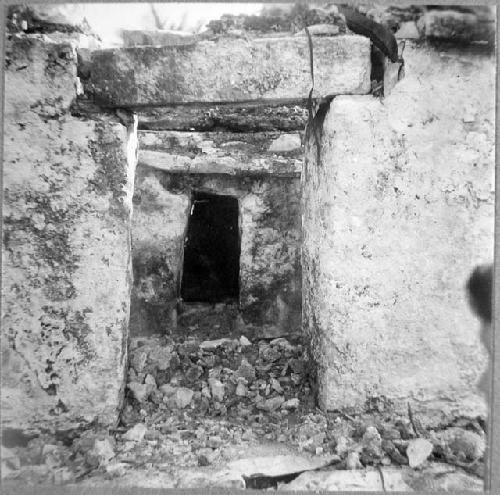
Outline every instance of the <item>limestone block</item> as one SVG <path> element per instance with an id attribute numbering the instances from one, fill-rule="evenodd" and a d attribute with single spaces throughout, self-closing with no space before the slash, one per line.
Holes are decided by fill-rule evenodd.
<path id="1" fill-rule="evenodd" d="M 70 43 L 47 43 L 35 37 L 15 35 L 6 41 L 5 100 L 4 114 L 6 119 L 14 121 L 21 126 L 31 113 L 35 113 L 46 119 L 56 118 L 60 114 L 65 112 L 76 96 L 77 68 L 77 59 L 75 50 Z"/>
<path id="2" fill-rule="evenodd" d="M 83 419 L 87 421 L 96 417 L 104 424 L 115 424 L 120 406 L 126 361 L 131 275 L 129 242 L 133 170 L 135 164 L 134 131 L 106 116 L 98 121 L 83 121 L 69 117 L 47 122 L 35 117 L 21 127 L 7 118 L 5 123 L 3 237 L 3 328 L 2 417 L 4 424 L 25 429 L 42 424 L 66 424 Z"/>
<path id="3" fill-rule="evenodd" d="M 323 122 L 319 153 L 313 133 L 306 142 L 306 157 L 303 175 L 303 311 L 305 328 L 310 334 L 320 382 L 320 400 L 324 409 L 350 406 L 362 408 L 368 397 L 386 397 L 404 412 L 408 400 L 421 418 L 452 414 L 485 414 L 485 405 L 475 388 L 488 359 L 479 339 L 479 325 L 469 308 L 464 287 L 472 266 L 490 261 L 493 255 L 494 183 L 494 126 L 495 64 L 492 56 L 453 50 L 444 53 L 407 47 L 407 75 L 382 102 L 367 96 L 343 96 L 335 98 Z M 456 118 L 469 112 L 470 104 L 482 119 L 470 124 Z"/>
<path id="4" fill-rule="evenodd" d="M 66 109 L 74 95 L 73 81 L 76 73 L 74 53 L 63 46 L 27 39 L 14 40 L 6 73 L 6 112 L 4 126 L 2 321 L 2 421 L 5 426 L 22 429 L 64 427 L 96 418 L 105 425 L 117 422 L 125 373 L 131 277 L 130 254 L 130 223 L 134 170 L 136 159 L 136 122 L 125 125 L 114 116 L 96 115 L 94 121 L 69 116 Z"/>
<path id="5" fill-rule="evenodd" d="M 300 37 L 277 38 L 248 40 L 238 39 L 211 41 L 201 41 L 190 45 L 169 47 L 143 47 L 97 50 L 92 53 L 91 77 L 86 86 L 86 92 L 94 97 L 96 102 L 113 106 L 156 105 L 170 103 L 195 102 L 231 102 L 261 99 L 307 99 L 311 85 L 308 39 Z M 340 94 L 367 94 L 370 90 L 370 40 L 353 34 L 333 37 L 317 37 L 313 38 L 315 87 L 316 95 L 321 96 Z"/>
<path id="6" fill-rule="evenodd" d="M 300 133 L 229 133 L 217 132 L 207 133 L 164 131 L 139 131 L 139 164 L 170 172 L 209 173 L 250 175 L 255 174 L 270 174 L 278 176 L 299 176 L 302 166 L 303 150 Z"/>

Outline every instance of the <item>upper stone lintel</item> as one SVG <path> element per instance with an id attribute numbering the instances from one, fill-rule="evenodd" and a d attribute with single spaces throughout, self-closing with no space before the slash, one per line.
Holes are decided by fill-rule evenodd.
<path id="1" fill-rule="evenodd" d="M 101 105 L 116 106 L 166 105 L 179 103 L 230 102 L 265 100 L 298 100 L 307 98 L 312 84 L 310 69 L 308 38 L 296 37 L 264 38 L 250 40 L 240 39 L 220 39 L 216 41 L 204 41 L 182 46 L 147 46 L 93 51 L 89 65 L 90 75 L 85 84 L 85 92 Z M 368 94 L 370 90 L 370 40 L 354 34 L 329 37 L 313 37 L 314 97 L 323 97 L 344 94 Z"/>

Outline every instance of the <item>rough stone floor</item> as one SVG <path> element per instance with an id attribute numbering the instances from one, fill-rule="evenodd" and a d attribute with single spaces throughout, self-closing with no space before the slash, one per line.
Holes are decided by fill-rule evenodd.
<path id="1" fill-rule="evenodd" d="M 279 490 L 483 490 L 484 449 L 485 439 L 482 421 L 462 418 L 433 430 L 423 428 L 416 417 L 395 416 L 382 401 L 370 403 L 365 414 L 357 415 L 340 412 L 323 413 L 315 407 L 308 364 L 304 357 L 304 343 L 299 335 L 275 338 L 248 338 L 233 324 L 238 312 L 232 306 L 218 305 L 211 308 L 194 305 L 181 316 L 175 335 L 132 339 L 130 343 L 126 398 L 119 426 L 113 430 L 106 430 L 96 425 L 86 430 L 42 433 L 32 438 L 10 432 L 4 435 L 2 450 L 2 475 L 5 486 L 15 483 L 160 487 L 203 487 L 214 486 Z"/>

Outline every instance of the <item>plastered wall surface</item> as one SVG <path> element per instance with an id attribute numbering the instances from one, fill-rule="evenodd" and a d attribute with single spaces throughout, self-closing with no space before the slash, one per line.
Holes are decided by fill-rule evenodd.
<path id="1" fill-rule="evenodd" d="M 76 76 L 76 54 L 70 44 L 45 43 L 36 37 L 14 38 L 7 43 L 4 132 L 2 314 L 2 421 L 4 426 L 28 429 L 43 425 L 46 429 L 96 419 L 105 424 L 114 424 L 120 406 L 126 362 L 131 275 L 130 242 L 130 221 L 137 139 L 134 119 L 124 123 L 112 115 L 98 114 L 92 120 L 71 116 L 69 108 L 77 93 Z"/>
<path id="2" fill-rule="evenodd" d="M 402 409 L 408 403 L 431 419 L 452 414 L 484 414 L 487 408 L 475 389 L 487 357 L 479 341 L 479 324 L 467 306 L 464 285 L 473 265 L 491 261 L 493 254 L 494 184 L 494 65 L 491 55 L 456 49 L 406 46 L 406 76 L 384 100 L 361 96 L 335 97 L 324 121 L 319 162 L 313 134 L 306 144 L 306 158 L 303 176 L 303 316 L 305 328 L 312 336 L 312 352 L 317 361 L 321 403 L 324 408 L 361 407 L 369 397 L 384 397 Z"/>

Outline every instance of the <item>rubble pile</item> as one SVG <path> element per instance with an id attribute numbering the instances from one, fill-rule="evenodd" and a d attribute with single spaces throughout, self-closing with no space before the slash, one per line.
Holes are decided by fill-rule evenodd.
<path id="1" fill-rule="evenodd" d="M 315 407 L 312 381 L 302 339 L 298 337 L 250 340 L 244 336 L 206 340 L 182 337 L 178 335 L 173 337 L 134 338 L 130 343 L 126 398 L 119 427 L 113 430 L 103 429 L 98 424 L 73 434 L 42 433 L 21 445 L 2 445 L 2 476 L 30 483 L 51 483 L 62 484 L 130 479 L 142 472 L 173 487 L 216 486 L 237 482 L 239 487 L 281 487 L 284 479 L 291 483 L 299 473 L 275 477 L 249 472 L 244 478 L 226 470 L 237 458 L 249 469 L 258 458 L 243 462 L 251 453 L 270 445 L 279 452 L 302 459 L 314 459 L 322 468 L 316 475 L 335 483 L 323 472 L 383 469 L 397 469 L 416 473 L 445 464 L 458 476 L 472 476 L 471 481 L 483 476 L 485 441 L 483 426 L 473 419 L 462 419 L 435 429 L 423 428 L 411 414 L 407 417 L 395 415 L 389 408 L 369 406 L 365 413 L 350 415 L 341 411 L 324 413 Z M 312 470 L 304 479 L 314 484 L 317 477 Z"/>
<path id="2" fill-rule="evenodd" d="M 266 435 L 268 439 L 277 439 L 278 434 L 273 435 L 271 424 L 277 425 L 290 415 L 312 407 L 313 397 L 309 381 L 308 366 L 304 356 L 304 345 L 298 340 L 292 343 L 286 339 L 260 340 L 253 344 L 243 335 L 238 339 L 225 338 L 199 342 L 191 338 L 179 343 L 164 337 L 145 340 L 135 339 L 131 344 L 127 391 L 127 403 L 120 418 L 124 427 L 129 427 L 148 418 L 155 424 L 176 418 L 180 421 L 195 421 L 201 418 L 221 418 L 237 424 L 245 423 L 254 426 L 254 433 Z M 266 415 L 266 422 L 261 421 Z"/>

